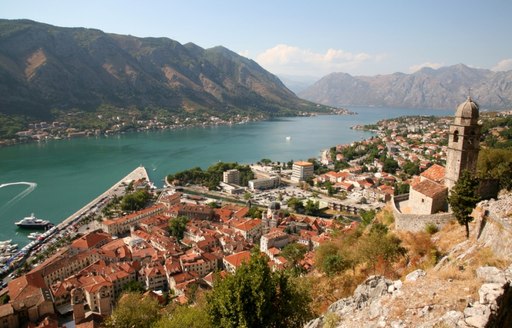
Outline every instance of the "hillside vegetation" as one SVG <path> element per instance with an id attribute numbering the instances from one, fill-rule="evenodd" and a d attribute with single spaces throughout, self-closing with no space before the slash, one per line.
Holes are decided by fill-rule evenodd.
<path id="1" fill-rule="evenodd" d="M 0 112 L 4 114 L 14 114 L 40 118 L 51 118 L 53 109 L 66 110 L 93 110 L 105 105 L 121 108 L 152 109 L 159 108 L 176 113 L 186 112 L 190 115 L 203 111 L 222 115 L 242 113 L 256 113 L 267 117 L 277 115 L 296 115 L 303 111 L 326 109 L 300 99 L 283 85 L 277 77 L 263 69 L 255 62 L 220 46 L 209 49 L 204 49 L 192 43 L 182 44 L 167 38 L 139 38 L 131 36 L 105 33 L 99 30 L 82 28 L 63 28 L 26 20 L 0 20 Z"/>

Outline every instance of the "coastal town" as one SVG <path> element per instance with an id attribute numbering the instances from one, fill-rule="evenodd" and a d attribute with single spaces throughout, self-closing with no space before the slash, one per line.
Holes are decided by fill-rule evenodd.
<path id="1" fill-rule="evenodd" d="M 37 327 L 49 327 L 60 318 L 67 318 L 80 328 L 111 314 L 121 293 L 136 285 L 161 302 L 192 304 L 198 291 L 212 289 L 217 278 L 236 272 L 257 249 L 268 257 L 268 264 L 274 271 L 290 269 L 305 274 L 315 269 L 315 249 L 333 238 L 334 234 L 349 233 L 362 223 L 362 217 L 383 207 L 396 195 L 405 193 L 425 179 L 434 179 L 448 152 L 448 129 L 454 118 L 402 117 L 359 128 L 369 129 L 376 134 L 371 138 L 346 145 L 337 145 L 322 152 L 320 158 L 284 163 L 264 159 L 248 167 L 254 176 L 243 187 L 238 169 L 225 170 L 216 188 L 188 184 L 168 177 L 163 188 L 156 188 L 151 182 L 144 167 L 139 167 L 77 212 L 45 233 L 18 253 L 6 266 L 4 274 L 10 272 L 0 296 L 9 298 L 0 308 L 1 327 L 16 327 L 25 322 L 40 322 L 43 318 L 48 325 L 42 323 Z M 290 244 L 305 250 L 298 258 L 290 258 L 282 252 Z M 134 206 L 139 195 L 144 195 L 142 206 Z"/>
<path id="2" fill-rule="evenodd" d="M 512 328 L 512 44 L 510 40 L 512 1 L 325 1 L 151 1 L 0 1 L 0 328 Z"/>
<path id="3" fill-rule="evenodd" d="M 190 118 L 190 117 L 171 116 L 147 118 L 142 118 L 136 114 L 115 113 L 110 116 L 107 114 L 97 114 L 92 117 L 90 113 L 79 112 L 62 116 L 59 120 L 50 122 L 44 121 L 29 123 L 25 125 L 25 129 L 15 132 L 13 136 L 0 138 L 0 146 L 5 146 L 30 142 L 39 142 L 51 140 L 71 139 L 75 138 L 114 135 L 127 132 L 139 132 L 153 130 L 165 130 L 192 127 L 239 124 L 264 119 L 261 117 L 252 117 L 241 115 L 235 115 L 226 120 L 212 115 L 208 115 Z"/>
<path id="4" fill-rule="evenodd" d="M 194 116 L 174 115 L 167 113 L 155 113 L 151 118 L 149 114 L 134 110 L 116 109 L 106 109 L 97 113 L 92 113 L 79 111 L 60 115 L 53 121 L 33 121 L 20 124 L 19 129 L 7 135 L 0 135 L 0 147 L 23 143 L 89 137 L 109 136 L 129 132 L 168 130 L 197 127 L 205 127 L 240 124 L 267 119 L 264 115 L 260 114 L 249 115 L 245 114 L 237 114 L 220 116 L 206 113 Z M 338 115 L 350 115 L 355 114 L 347 109 L 339 108 L 329 108 L 327 113 Z M 307 116 L 316 115 L 316 113 L 298 111 L 296 116 Z"/>

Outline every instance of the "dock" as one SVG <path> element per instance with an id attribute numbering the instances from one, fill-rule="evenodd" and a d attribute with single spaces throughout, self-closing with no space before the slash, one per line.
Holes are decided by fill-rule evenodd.
<path id="1" fill-rule="evenodd" d="M 43 245 L 51 242 L 57 233 L 66 229 L 73 224 L 74 224 L 85 218 L 90 211 L 107 202 L 117 193 L 124 193 L 124 185 L 128 185 L 131 182 L 145 178 L 149 183 L 149 177 L 146 170 L 143 166 L 139 166 L 103 193 L 84 206 L 76 212 L 55 226 L 51 228 L 42 235 L 42 241 L 36 240 L 32 241 L 9 259 L 0 269 L 0 275 L 3 275 L 10 271 L 14 270 L 22 265 L 28 257 L 34 254 Z"/>
<path id="2" fill-rule="evenodd" d="M 113 196 L 118 189 L 121 188 L 123 183 L 127 185 L 128 184 L 133 181 L 139 180 L 144 178 L 147 181 L 149 181 L 149 177 L 147 172 L 144 166 L 139 166 L 103 193 L 97 197 L 73 214 L 67 218 L 57 225 L 59 230 L 64 229 L 83 215 L 83 214 L 88 212 L 99 203 L 103 200 L 107 199 Z"/>

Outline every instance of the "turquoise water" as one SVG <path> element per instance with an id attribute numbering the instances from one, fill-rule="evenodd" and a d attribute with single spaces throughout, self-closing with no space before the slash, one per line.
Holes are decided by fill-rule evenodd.
<path id="1" fill-rule="evenodd" d="M 206 168 L 217 161 L 247 163 L 252 163 L 264 158 L 280 161 L 306 159 L 318 156 L 321 150 L 336 145 L 364 139 L 372 135 L 367 132 L 351 130 L 352 125 L 373 123 L 380 119 L 408 115 L 453 115 L 454 111 L 390 109 L 386 108 L 351 108 L 359 115 L 343 116 L 323 116 L 290 118 L 239 125 L 142 133 L 134 133 L 108 137 L 52 141 L 43 143 L 36 143 L 0 148 L 0 184 L 19 182 L 34 182 L 38 186 L 23 184 L 11 185 L 0 188 L 0 240 L 10 239 L 22 245 L 28 244 L 27 232 L 16 228 L 14 222 L 33 213 L 38 217 L 57 223 L 73 213 L 141 164 L 145 166 L 151 178 L 157 185 L 161 185 L 164 177 L 168 174 L 195 166 Z M 292 140 L 286 141 L 288 135 Z"/>

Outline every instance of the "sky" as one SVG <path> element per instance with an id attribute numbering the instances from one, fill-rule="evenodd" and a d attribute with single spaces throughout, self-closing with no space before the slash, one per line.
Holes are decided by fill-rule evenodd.
<path id="1" fill-rule="evenodd" d="M 462 63 L 472 67 L 490 69 L 499 71 L 512 69 L 512 0 L 387 0 L 251 0 L 154 0 L 150 1 L 120 0 L 44 0 L 0 0 L 0 19 L 29 19 L 57 26 L 94 28 L 110 33 L 127 34 L 139 37 L 167 37 L 183 44 L 192 42 L 204 48 L 221 45 L 235 52 L 254 60 L 263 67 L 276 75 L 306 79 L 313 78 L 317 79 L 334 72 L 341 72 L 357 75 L 390 74 L 396 72 L 411 73 L 424 67 L 436 68 Z"/>

